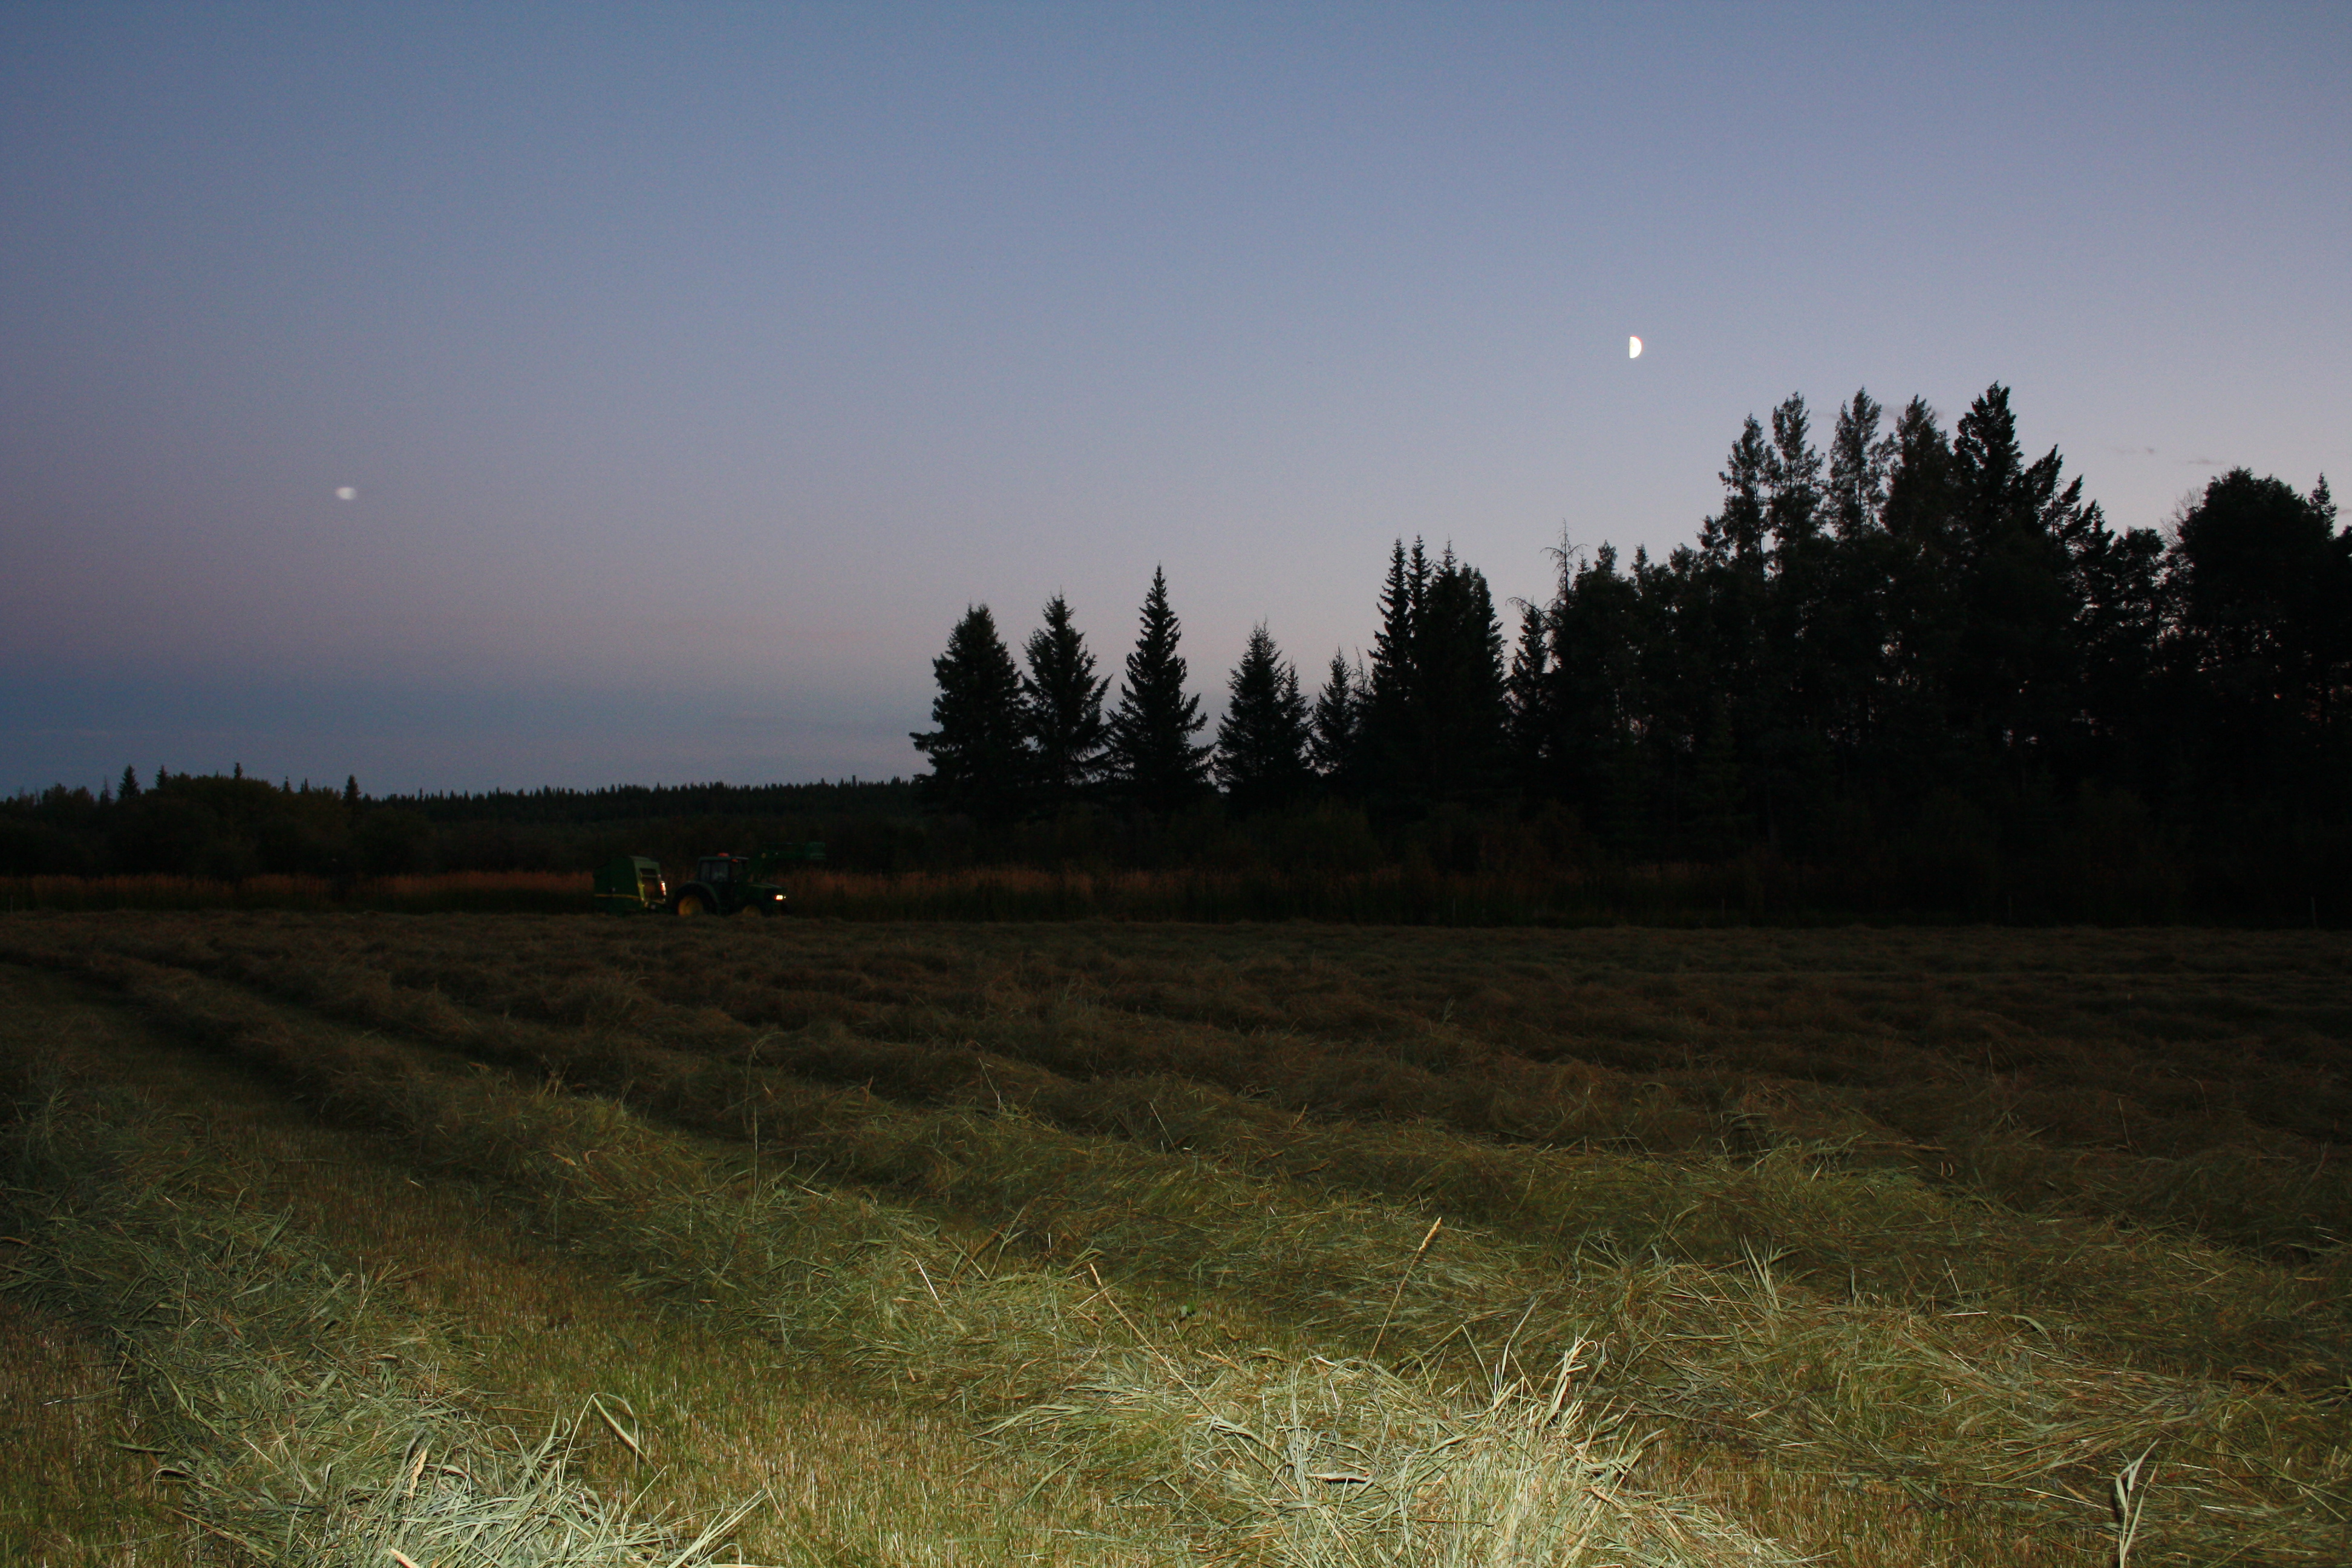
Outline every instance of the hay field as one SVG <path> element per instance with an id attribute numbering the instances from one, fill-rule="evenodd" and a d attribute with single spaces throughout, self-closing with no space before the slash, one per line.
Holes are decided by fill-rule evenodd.
<path id="1" fill-rule="evenodd" d="M 2352 1560 L 2352 943 L 2322 932 L 1468 931 L 1314 926 L 879 925 L 220 912 L 16 915 L 0 923 L 10 1125 L 0 1340 L 16 1400 L 7 1440 L 48 1479 L 36 1494 L 0 1482 L 0 1558 L 37 1561 L 520 1562 L 1515 1563 L 2339 1563 Z"/>

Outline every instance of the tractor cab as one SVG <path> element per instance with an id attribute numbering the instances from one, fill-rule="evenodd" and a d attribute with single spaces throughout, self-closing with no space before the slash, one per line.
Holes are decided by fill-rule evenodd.
<path id="1" fill-rule="evenodd" d="M 704 858 L 698 861 L 695 880 L 713 884 L 749 880 L 749 863 L 746 858 L 722 855 Z"/>

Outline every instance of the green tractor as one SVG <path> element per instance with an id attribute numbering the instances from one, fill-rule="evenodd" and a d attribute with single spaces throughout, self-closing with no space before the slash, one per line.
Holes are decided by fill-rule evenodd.
<path id="1" fill-rule="evenodd" d="M 824 851 L 821 842 L 789 846 L 753 858 L 722 853 L 699 858 L 692 879 L 677 889 L 668 902 L 671 911 L 681 917 L 707 914 L 733 915 L 748 910 L 769 915 L 782 913 L 787 900 L 783 889 L 766 879 L 782 863 L 822 861 Z"/>

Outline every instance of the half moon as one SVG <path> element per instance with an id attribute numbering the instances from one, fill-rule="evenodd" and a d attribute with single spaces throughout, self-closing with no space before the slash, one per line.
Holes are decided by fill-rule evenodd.
<path id="1" fill-rule="evenodd" d="M 1629 359 L 1639 358 L 1643 352 L 1643 340 L 1638 336 L 1630 336 L 1629 341 Z"/>

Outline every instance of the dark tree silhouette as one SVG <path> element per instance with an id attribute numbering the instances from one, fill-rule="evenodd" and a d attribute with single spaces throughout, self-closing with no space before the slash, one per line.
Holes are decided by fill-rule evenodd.
<path id="1" fill-rule="evenodd" d="M 1438 801 L 1465 799 L 1490 793 L 1502 783 L 1506 721 L 1501 635 L 1484 574 L 1455 560 L 1450 549 L 1433 564 L 1418 538 L 1409 552 L 1397 541 L 1380 601 L 1381 623 L 1374 642 L 1362 712 L 1361 750 L 1368 793 L 1390 813 L 1417 814 Z"/>
<path id="2" fill-rule="evenodd" d="M 1157 568 L 1141 611 L 1138 645 L 1128 658 L 1118 706 L 1108 724 L 1109 773 L 1128 800 L 1149 810 L 1166 812 L 1188 803 L 1207 790 L 1210 747 L 1194 743 L 1192 738 L 1207 725 L 1197 697 L 1186 693 L 1187 664 L 1177 653 L 1181 627 L 1169 603 L 1164 570 Z"/>
<path id="3" fill-rule="evenodd" d="M 1457 561 L 1449 547 L 1427 582 L 1414 634 L 1413 728 L 1419 747 L 1418 792 L 1429 802 L 1475 800 L 1491 796 L 1501 787 L 1507 719 L 1502 633 L 1488 584 L 1480 571 Z"/>
<path id="4" fill-rule="evenodd" d="M 1540 794 L 1549 765 L 1554 737 L 1549 626 L 1543 606 L 1517 601 L 1521 618 L 1520 631 L 1505 687 L 1507 743 L 1512 776 L 1522 790 Z M 1566 556 L 1565 543 L 1558 553 Z"/>
<path id="5" fill-rule="evenodd" d="M 1022 683 L 1022 706 L 1026 732 L 1034 751 L 1034 774 L 1040 805 L 1055 812 L 1072 804 L 1102 777 L 1105 765 L 1106 721 L 1101 709 L 1110 680 L 1095 676 L 1096 662 L 1074 624 L 1065 596 L 1057 592 L 1044 608 L 1045 625 L 1029 637 L 1024 649 L 1028 671 Z"/>
<path id="6" fill-rule="evenodd" d="M 1557 596 L 1543 615 L 1548 657 L 1543 673 L 1542 710 L 1551 729 L 1537 748 L 1541 770 L 1528 784 L 1533 795 L 1575 804 L 1604 842 L 1626 850 L 1642 843 L 1655 799 L 1646 799 L 1640 752 L 1646 730 L 1657 729 L 1661 708 L 1672 710 L 1681 674 L 1670 654 L 1689 646 L 1651 632 L 1652 617 L 1682 610 L 1686 624 L 1703 624 L 1703 617 L 1674 603 L 1674 588 L 1686 585 L 1705 569 L 1690 551 L 1680 552 L 1681 578 L 1654 574 L 1638 559 L 1633 575 L 1620 573 L 1615 548 L 1605 543 L 1582 563 L 1562 552 Z"/>
<path id="7" fill-rule="evenodd" d="M 1392 547 L 1390 569 L 1379 600 L 1381 625 L 1374 637 L 1360 715 L 1360 752 L 1365 792 L 1391 804 L 1416 804 L 1422 752 L 1421 738 L 1416 731 L 1417 703 L 1413 686 L 1418 671 L 1417 631 L 1431 574 L 1423 545 L 1417 538 L 1409 555 L 1400 539 Z"/>
<path id="8" fill-rule="evenodd" d="M 1012 656 L 1001 639 L 990 611 L 985 605 L 971 607 L 953 629 L 946 652 L 933 663 L 940 691 L 931 707 L 935 731 L 911 734 L 914 746 L 930 758 L 931 772 L 917 780 L 922 798 L 935 810 L 964 813 L 984 823 L 1003 823 L 1020 813 L 1033 765 L 1022 716 L 1020 676 Z"/>
<path id="9" fill-rule="evenodd" d="M 1341 651 L 1336 650 L 1312 711 L 1308 759 L 1326 787 L 1344 794 L 1355 791 L 1360 771 L 1361 737 L 1365 695 L 1361 668 L 1351 667 Z"/>
<path id="10" fill-rule="evenodd" d="M 1700 550 L 1714 560 L 1754 564 L 1759 571 L 1769 526 L 1766 510 L 1765 490 L 1771 453 L 1759 424 L 1752 416 L 1748 418 L 1719 477 L 1726 489 L 1726 502 L 1721 513 L 1705 521 L 1700 537 Z"/>
<path id="11" fill-rule="evenodd" d="M 2044 889 L 2046 910 L 2128 910 L 2168 919 L 2197 904 L 2320 919 L 2332 889 L 2352 879 L 2352 545 L 2324 480 L 2308 494 L 2237 468 L 2214 480 L 2180 515 L 2176 537 L 2112 528 L 2053 448 L 2031 458 L 2006 386 L 1991 384 L 1948 429 L 1916 397 L 1893 416 L 1864 389 L 1839 406 L 1823 451 L 1801 395 L 1743 422 L 1720 472 L 1723 499 L 1693 542 L 1663 556 L 1561 553 L 1549 601 L 1525 605 L 1508 651 L 1485 577 L 1453 554 L 1393 542 L 1366 659 L 1335 657 L 1311 712 L 1263 626 L 1235 671 L 1213 771 L 1244 811 L 1307 786 L 1364 804 L 1374 834 L 1456 853 L 1515 806 L 1582 829 L 1538 840 L 1632 859 L 1719 859 L 1760 851 L 1759 879 L 1836 866 L 1837 885 L 1876 888 L 1879 906 L 2012 913 L 2000 884 Z M 1188 696 L 1163 575 L 1156 575 L 1106 752 L 1128 805 L 1164 812 L 1202 788 L 1200 705 Z M 1044 689 L 1048 650 L 1076 669 L 1075 635 L 1057 599 L 1032 651 L 1032 688 Z"/>
<path id="12" fill-rule="evenodd" d="M 2165 575 L 2178 614 L 2177 658 L 2197 695 L 2204 756 L 2197 765 L 2209 797 L 2261 799 L 2273 811 L 2296 799 L 2313 806 L 2343 795 L 2346 768 L 2324 766 L 2330 749 L 2344 756 L 2340 708 L 2352 677 L 2352 531 L 2336 531 L 2335 506 L 2324 478 L 2307 498 L 2284 481 L 2239 468 L 2210 481 L 2198 503 L 2182 515 Z"/>
<path id="13" fill-rule="evenodd" d="M 1218 729 L 1214 773 L 1236 807 L 1246 812 L 1288 805 L 1299 797 L 1311 778 L 1305 757 L 1310 740 L 1308 710 L 1294 667 L 1284 659 L 1263 622 L 1251 634 L 1241 660 L 1229 678 L 1229 708 Z"/>
<path id="14" fill-rule="evenodd" d="M 1801 395 L 1792 393 L 1772 414 L 1772 443 L 1763 458 L 1766 526 L 1777 554 L 1781 555 L 1809 541 L 1819 530 L 1825 499 L 1822 483 L 1824 462 L 1811 442 L 1811 417 Z"/>
<path id="15" fill-rule="evenodd" d="M 2167 636 L 2156 535 L 2112 531 L 2053 451 L 2026 461 L 2006 388 L 1991 386 L 1948 437 L 1927 405 L 1915 399 L 1885 436 L 1882 407 L 1864 391 L 1840 408 L 1828 457 L 1814 451 L 1801 396 L 1744 424 L 1722 472 L 1724 501 L 1692 547 L 1623 573 L 1612 550 L 1562 574 L 1553 600 L 1528 619 L 1507 685 L 1513 757 L 1523 791 L 1575 805 L 1605 842 L 1625 852 L 1725 854 L 1747 832 L 1819 851 L 1833 817 L 1903 816 L 1937 791 L 1955 792 L 2035 834 L 2079 783 L 2151 780 L 2163 773 L 2158 653 Z"/>
<path id="16" fill-rule="evenodd" d="M 1858 390 L 1850 403 L 1839 409 L 1829 457 L 1827 499 L 1833 527 L 1840 539 L 1852 541 L 1881 527 L 1895 447 L 1894 438 L 1878 434 L 1885 409 L 1864 390 Z"/>
<path id="17" fill-rule="evenodd" d="M 2324 713 L 2330 689 L 2352 648 L 2352 531 L 2335 531 L 2336 509 L 2324 477 L 2308 498 L 2276 478 L 2258 479 L 2242 467 L 2210 481 L 2199 502 L 2180 518 L 2174 574 L 2184 638 L 2200 668 L 2248 696 L 2284 702 L 2316 719 Z"/>

